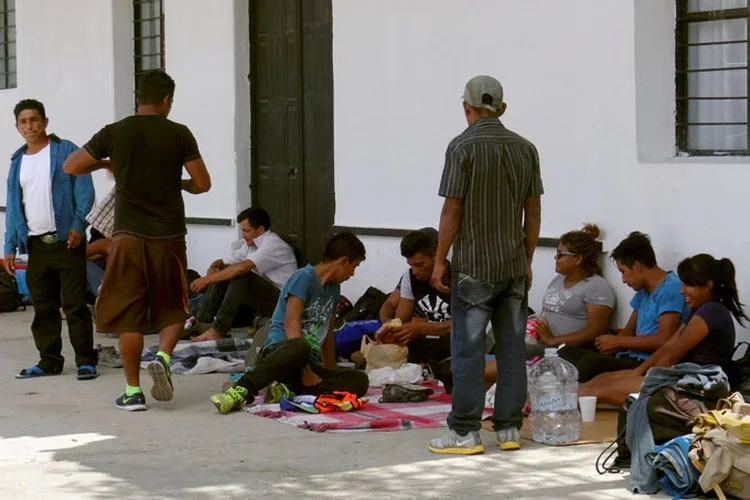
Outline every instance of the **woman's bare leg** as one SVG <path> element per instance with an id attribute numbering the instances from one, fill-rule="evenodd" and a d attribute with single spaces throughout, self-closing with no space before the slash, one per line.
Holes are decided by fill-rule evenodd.
<path id="1" fill-rule="evenodd" d="M 497 381 L 497 363 L 495 359 L 486 361 L 485 366 L 484 378 L 485 382 L 485 390 L 489 390 Z"/>
<path id="2" fill-rule="evenodd" d="M 644 377 L 635 375 L 631 373 L 625 374 L 618 372 L 611 372 L 600 375 L 585 383 L 579 385 L 578 396 L 597 396 L 597 403 L 605 403 L 622 406 L 630 393 L 639 393 Z"/>

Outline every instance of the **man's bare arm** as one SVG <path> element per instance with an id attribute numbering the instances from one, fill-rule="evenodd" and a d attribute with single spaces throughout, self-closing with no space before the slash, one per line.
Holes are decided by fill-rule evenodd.
<path id="1" fill-rule="evenodd" d="M 208 283 L 213 283 L 230 280 L 236 277 L 244 275 L 256 268 L 255 263 L 251 260 L 248 259 L 239 263 L 230 265 L 220 270 L 220 271 L 209 274 L 205 277 Z"/>
<path id="2" fill-rule="evenodd" d="M 87 245 L 86 250 L 87 258 L 91 258 L 97 255 L 101 255 L 108 256 L 110 251 L 112 240 L 108 238 L 101 238 Z"/>
<path id="3" fill-rule="evenodd" d="M 633 311 L 625 327 L 617 333 L 618 336 L 629 337 L 634 337 L 636 332 L 637 322 L 637 318 L 638 312 Z"/>
<path id="4" fill-rule="evenodd" d="M 449 335 L 451 331 L 452 321 L 447 319 L 446 321 L 436 322 L 423 322 L 419 323 L 419 327 L 423 335 L 440 336 Z"/>
<path id="5" fill-rule="evenodd" d="M 436 261 L 443 263 L 447 258 L 448 253 L 455 240 L 459 230 L 463 212 L 463 200 L 459 198 L 446 198 L 441 212 L 439 228 L 438 246 L 436 256 Z"/>
<path id="6" fill-rule="evenodd" d="M 393 319 L 400 300 L 400 289 L 395 289 L 388 297 L 381 307 L 379 314 L 379 318 L 382 323 L 387 323 Z"/>
<path id="7" fill-rule="evenodd" d="M 532 262 L 539 237 L 541 224 L 541 196 L 526 198 L 524 206 L 524 226 L 525 238 L 524 243 L 528 264 Z"/>
<path id="8" fill-rule="evenodd" d="M 406 299 L 402 296 L 399 301 L 395 316 L 396 318 L 400 319 L 404 323 L 409 323 L 412 319 L 415 306 L 415 300 L 410 299 Z"/>
<path id="9" fill-rule="evenodd" d="M 634 336 L 630 337 L 622 336 L 617 336 L 617 341 L 619 349 L 631 349 L 643 352 L 655 352 L 667 342 L 678 330 L 680 326 L 680 314 L 676 312 L 670 312 L 660 315 L 658 323 L 658 330 L 656 334 L 650 335 Z"/>
<path id="10" fill-rule="evenodd" d="M 98 160 L 91 155 L 85 148 L 80 148 L 69 155 L 64 164 L 63 169 L 66 174 L 73 175 L 86 175 L 103 168 L 111 169 L 112 165 L 110 160 Z"/>
<path id="11" fill-rule="evenodd" d="M 209 191 L 211 187 L 211 180 L 210 175 L 202 158 L 198 158 L 185 164 L 185 167 L 191 179 L 182 181 L 182 189 L 191 194 L 200 194 Z"/>
<path id="12" fill-rule="evenodd" d="M 433 273 L 430 281 L 433 287 L 439 291 L 446 293 L 450 290 L 447 261 L 447 255 L 457 236 L 460 226 L 463 213 L 463 200 L 459 198 L 446 198 L 441 213 L 439 229 L 438 245 Z"/>
<path id="13" fill-rule="evenodd" d="M 207 274 L 211 274 L 219 271 L 224 267 L 224 263 L 223 259 L 217 259 L 210 264 L 207 271 Z"/>
<path id="14" fill-rule="evenodd" d="M 284 327 L 287 339 L 300 338 L 302 337 L 302 331 L 301 320 L 304 309 L 304 302 L 300 299 L 292 295 L 289 295 L 286 300 L 287 305 L 284 323 Z"/>
<path id="15" fill-rule="evenodd" d="M 329 327 L 326 338 L 321 347 L 321 358 L 324 368 L 332 370 L 336 368 L 336 357 L 335 348 L 334 327 L 335 319 L 333 316 L 329 323 Z"/>

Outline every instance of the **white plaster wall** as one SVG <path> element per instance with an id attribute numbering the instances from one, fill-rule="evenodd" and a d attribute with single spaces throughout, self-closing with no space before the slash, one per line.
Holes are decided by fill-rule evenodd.
<path id="1" fill-rule="evenodd" d="M 236 215 L 235 176 L 234 118 L 235 102 L 233 4 L 231 0 L 214 2 L 207 11 L 203 0 L 166 0 L 164 6 L 165 14 L 166 70 L 175 80 L 176 87 L 174 103 L 170 118 L 188 126 L 195 136 L 205 162 L 212 175 L 212 190 L 204 195 L 185 197 L 186 212 L 188 216 L 230 218 Z"/>
<path id="2" fill-rule="evenodd" d="M 238 163 L 236 132 L 239 111 L 236 105 L 239 85 L 238 72 L 243 72 L 247 81 L 247 69 L 236 66 L 235 49 L 241 45 L 248 46 L 247 27 L 243 31 L 235 21 L 235 13 L 241 17 L 243 8 L 247 17 L 247 1 L 224 0 L 212 2 L 209 9 L 203 0 L 164 0 L 165 20 L 166 70 L 176 81 L 175 99 L 170 118 L 188 126 L 195 136 L 212 179 L 212 187 L 209 192 L 197 196 L 185 194 L 186 216 L 228 219 L 234 220 L 238 211 L 238 186 L 237 171 L 246 168 Z M 189 266 L 203 273 L 211 262 L 225 254 L 229 244 L 238 234 L 236 227 L 189 226 L 188 245 Z M 240 156 L 246 158 L 247 154 L 241 151 Z"/>
<path id="3" fill-rule="evenodd" d="M 650 233 L 662 267 L 674 269 L 681 258 L 703 251 L 731 258 L 737 263 L 739 285 L 744 302 L 750 301 L 750 269 L 745 261 L 750 237 L 742 221 L 750 206 L 745 187 L 750 183 L 750 162 L 746 159 L 696 160 L 673 157 L 674 62 L 673 1 L 638 1 L 638 17 L 634 0 L 569 0 L 561 3 L 544 0 L 410 0 L 334 0 L 335 142 L 337 225 L 414 228 L 438 223 L 441 201 L 437 194 L 446 143 L 466 126 L 459 103 L 465 81 L 477 74 L 493 74 L 504 83 L 508 105 L 504 124 L 531 139 L 539 149 L 546 192 L 543 198 L 542 236 L 557 236 L 588 221 L 601 225 L 606 249 L 611 249 L 633 229 Z M 344 291 L 354 297 L 370 282 L 392 288 L 403 268 L 396 239 L 366 238 L 370 257 Z M 534 262 L 535 284 L 529 303 L 536 308 L 553 273 L 551 250 L 541 249 Z M 633 293 L 622 284 L 610 264 L 605 274 L 619 294 L 619 324 L 630 314 L 628 303 Z M 645 143 L 640 154 L 636 131 Z"/>
<path id="4" fill-rule="evenodd" d="M 115 61 L 112 56 L 116 42 L 121 43 L 123 30 L 116 31 L 113 12 L 129 0 L 68 0 L 61 2 L 50 0 L 26 0 L 16 3 L 18 88 L 0 91 L 0 149 L 6 159 L 23 141 L 14 128 L 13 106 L 22 98 L 36 98 L 44 103 L 50 121 L 48 130 L 81 145 L 104 124 L 115 118 Z M 0 199 L 4 205 L 9 162 L 4 161 L 0 163 Z M 97 173 L 94 177 L 98 192 L 105 191 L 110 185 L 103 174 Z M 132 40 L 132 35 L 128 32 L 124 36 Z M 104 20 L 92 23 L 90 19 Z"/>
<path id="5" fill-rule="evenodd" d="M 18 88 L 0 91 L 0 128 L 0 150 L 9 154 L 23 143 L 14 126 L 12 108 L 21 98 L 32 97 L 44 101 L 50 120 L 49 130 L 82 145 L 103 125 L 133 113 L 133 67 L 132 0 L 25 0 L 17 4 Z M 186 214 L 192 217 L 234 219 L 240 204 L 249 205 L 249 174 L 246 166 L 249 161 L 249 96 L 247 77 L 249 62 L 241 53 L 247 54 L 248 38 L 247 26 L 248 0 L 224 0 L 213 2 L 207 11 L 204 2 L 196 0 L 166 0 L 165 8 L 166 69 L 177 81 L 175 104 L 170 118 L 186 124 L 193 130 L 212 176 L 213 186 L 211 193 L 199 196 L 186 195 Z M 237 237 L 237 227 L 211 227 L 190 225 L 188 239 L 190 266 L 202 271 L 214 259 L 224 254 L 229 242 Z M 101 171 L 93 175 L 99 199 L 108 192 L 112 184 Z M 8 162 L 0 163 L 0 202 L 4 205 Z M 237 179 L 241 174 L 246 193 L 242 192 Z M 4 217 L 0 217 L 0 229 L 4 229 Z"/>

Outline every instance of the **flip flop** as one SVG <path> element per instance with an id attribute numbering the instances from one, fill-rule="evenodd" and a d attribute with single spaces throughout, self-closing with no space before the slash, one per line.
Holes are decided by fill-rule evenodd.
<path id="1" fill-rule="evenodd" d="M 95 366 L 89 365 L 82 365 L 78 367 L 77 377 L 76 375 L 77 380 L 88 380 L 96 378 L 100 375 L 99 374 Z"/>
<path id="2" fill-rule="evenodd" d="M 61 373 L 46 372 L 42 370 L 39 366 L 35 365 L 35 366 L 21 370 L 19 374 L 15 376 L 16 379 L 20 379 L 37 378 L 41 377 L 58 375 Z"/>

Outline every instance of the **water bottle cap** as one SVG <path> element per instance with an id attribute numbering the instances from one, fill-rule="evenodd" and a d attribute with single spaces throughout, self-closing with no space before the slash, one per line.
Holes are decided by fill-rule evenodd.
<path id="1" fill-rule="evenodd" d="M 557 352 L 557 348 L 553 348 L 555 347 L 551 348 L 545 348 L 544 353 L 544 357 L 556 357 L 558 356 Z"/>

